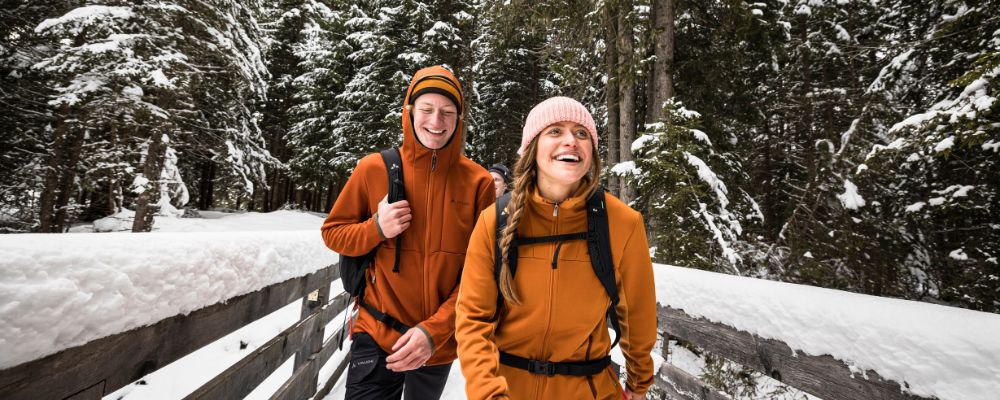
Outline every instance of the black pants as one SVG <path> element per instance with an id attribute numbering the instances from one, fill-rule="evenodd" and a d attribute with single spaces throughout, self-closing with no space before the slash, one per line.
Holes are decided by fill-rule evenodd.
<path id="1" fill-rule="evenodd" d="M 407 400 L 439 399 L 443 391 L 449 375 L 451 364 L 424 367 L 414 370 L 398 373 L 387 369 L 385 360 L 388 355 L 368 334 L 355 333 L 351 348 L 351 358 L 347 374 L 346 400 L 375 400 L 398 399 L 404 394 Z"/>

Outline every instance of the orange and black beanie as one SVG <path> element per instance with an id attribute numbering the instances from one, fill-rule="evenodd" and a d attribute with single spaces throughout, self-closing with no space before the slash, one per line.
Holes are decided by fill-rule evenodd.
<path id="1" fill-rule="evenodd" d="M 409 105 L 413 105 L 418 97 L 424 94 L 430 93 L 434 93 L 442 95 L 449 99 L 456 105 L 458 114 L 462 115 L 463 111 L 462 94 L 458 86 L 446 76 L 437 74 L 434 74 L 423 77 L 413 85 L 412 93 L 409 97 Z"/>

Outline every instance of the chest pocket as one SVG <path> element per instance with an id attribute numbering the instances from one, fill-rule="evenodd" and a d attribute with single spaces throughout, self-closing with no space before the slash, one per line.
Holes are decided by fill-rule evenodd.
<path id="1" fill-rule="evenodd" d="M 478 216 L 475 213 L 475 200 L 470 198 L 458 198 L 448 195 L 447 199 L 443 206 L 442 215 L 442 225 L 439 230 L 440 235 L 441 250 L 451 253 L 464 254 L 467 250 L 470 237 L 476 220 Z"/>

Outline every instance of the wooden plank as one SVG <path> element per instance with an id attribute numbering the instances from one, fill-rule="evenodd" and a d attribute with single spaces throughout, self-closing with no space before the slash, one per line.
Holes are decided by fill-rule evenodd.
<path id="1" fill-rule="evenodd" d="M 313 355 L 321 350 L 323 344 L 323 340 L 325 324 L 318 324 L 316 330 L 312 333 L 310 338 L 307 342 L 295 355 L 295 359 L 292 371 L 296 371 L 302 366 L 308 362 Z M 330 294 L 330 285 L 328 284 L 309 294 L 309 296 L 303 298 L 300 318 L 304 318 L 315 311 L 319 307 L 328 301 Z M 318 374 L 319 371 L 317 367 L 314 371 L 317 375 L 311 379 L 306 381 L 307 388 L 305 388 L 306 397 L 310 397 L 315 394 Z"/>
<path id="2" fill-rule="evenodd" d="M 337 349 L 339 335 L 335 333 L 328 338 L 321 346 L 319 351 L 311 354 L 304 364 L 295 369 L 292 376 L 272 395 L 271 400 L 295 400 L 312 397 L 316 392 L 317 379 L 320 368 L 329 360 Z M 341 293 L 327 308 L 333 311 L 330 318 L 334 318 L 344 310 L 351 299 L 347 293 Z M 325 321 L 322 325 L 326 325 Z"/>
<path id="3" fill-rule="evenodd" d="M 185 400 L 202 399 L 242 399 L 279 367 L 286 360 L 307 343 L 312 333 L 320 326 L 324 325 L 346 308 L 350 298 L 347 293 L 343 293 L 331 301 L 330 305 L 321 309 L 290 327 L 232 366 L 187 396 Z"/>
<path id="4" fill-rule="evenodd" d="M 698 378 L 668 363 L 664 363 L 654 377 L 656 387 L 666 392 L 668 399 L 693 400 L 730 400 L 729 397 L 703 382 Z"/>
<path id="5" fill-rule="evenodd" d="M 339 277 L 339 269 L 334 265 L 303 277 L 296 278 L 193 312 L 189 315 L 171 317 L 155 324 L 110 336 L 39 359 L 0 371 L 0 398 L 8 400 L 64 399 L 104 381 L 103 394 L 108 394 L 206 345 L 239 328 L 282 307 Z"/>
<path id="6" fill-rule="evenodd" d="M 764 339 L 729 326 L 690 316 L 681 310 L 658 306 L 658 320 L 660 330 L 689 342 L 715 354 L 749 367 L 791 386 L 827 400 L 850 400 L 859 399 L 882 400 L 908 400 L 927 399 L 902 392 L 899 383 L 884 379 L 874 371 L 852 373 L 847 365 L 829 355 L 813 356 L 794 351 L 786 344 L 778 340 Z"/>
<path id="7" fill-rule="evenodd" d="M 98 400 L 102 399 L 104 391 L 105 383 L 102 381 L 88 388 L 63 400 Z"/>

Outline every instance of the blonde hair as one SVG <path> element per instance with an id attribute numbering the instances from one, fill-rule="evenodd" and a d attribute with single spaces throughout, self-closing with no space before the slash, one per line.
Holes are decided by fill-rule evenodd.
<path id="1" fill-rule="evenodd" d="M 513 274 L 509 265 L 510 247 L 523 216 L 528 197 L 537 185 L 537 165 L 536 160 L 538 138 L 536 136 L 527 147 L 514 166 L 514 183 L 511 192 L 511 198 L 506 208 L 507 216 L 507 223 L 498 240 L 499 247 L 501 254 L 501 270 L 498 285 L 501 292 L 506 301 L 516 305 L 521 305 L 522 301 L 515 287 Z M 596 142 L 590 141 L 592 145 L 592 160 L 590 170 L 582 179 L 585 190 L 585 198 L 589 198 L 597 189 L 600 180 L 601 162 Z"/>

